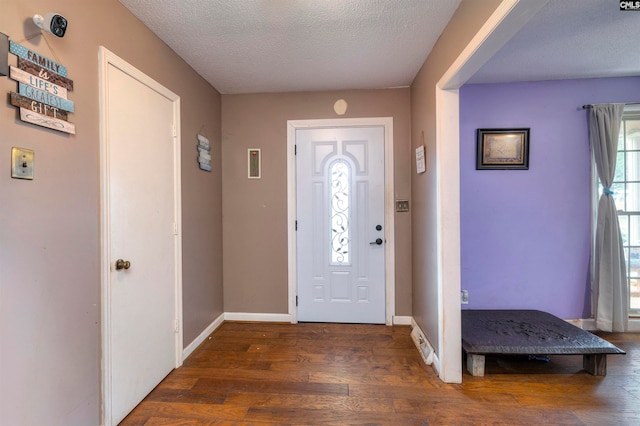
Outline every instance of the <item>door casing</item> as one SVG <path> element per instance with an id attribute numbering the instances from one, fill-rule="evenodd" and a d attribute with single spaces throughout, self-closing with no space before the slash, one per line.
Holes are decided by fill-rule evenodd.
<path id="1" fill-rule="evenodd" d="M 385 217 L 384 229 L 388 230 L 385 250 L 385 325 L 392 325 L 395 314 L 395 245 L 394 172 L 393 149 L 393 117 L 374 117 L 372 118 L 313 119 L 309 120 L 287 120 L 287 159 L 288 231 L 288 312 L 291 323 L 297 323 L 297 309 L 296 305 L 297 285 L 297 247 L 295 223 L 297 217 L 296 200 L 296 162 L 295 155 L 296 129 L 371 126 L 382 126 L 384 130 L 384 161 L 385 169 L 384 173 L 385 185 L 384 217 Z"/>
<path id="2" fill-rule="evenodd" d="M 110 253 L 111 239 L 110 230 L 109 169 L 108 165 L 109 124 L 107 114 L 108 67 L 113 66 L 153 89 L 173 102 L 174 138 L 173 166 L 174 180 L 174 213 L 176 220 L 174 255 L 175 267 L 174 285 L 175 291 L 175 311 L 177 319 L 174 351 L 176 368 L 182 364 L 183 317 L 182 312 L 182 231 L 181 208 L 181 173 L 180 98 L 176 95 L 101 45 L 99 51 L 99 82 L 100 158 L 100 218 L 101 252 L 100 258 L 101 278 L 101 417 L 103 425 L 111 425 L 113 421 L 111 417 L 111 392 L 112 388 L 111 377 L 111 320 L 110 316 L 111 304 L 109 287 L 112 254 Z"/>

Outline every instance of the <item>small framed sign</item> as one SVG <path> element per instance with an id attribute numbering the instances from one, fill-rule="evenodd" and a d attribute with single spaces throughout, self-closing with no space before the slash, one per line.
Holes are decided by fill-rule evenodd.
<path id="1" fill-rule="evenodd" d="M 248 179 L 261 179 L 261 149 L 248 149 Z"/>
<path id="2" fill-rule="evenodd" d="M 517 170 L 528 170 L 529 166 L 529 142 L 530 128 L 518 128 L 516 129 L 477 129 L 477 153 L 476 170 L 494 170 L 498 169 Z"/>
<path id="3" fill-rule="evenodd" d="M 426 171 L 425 149 L 424 145 L 422 145 L 415 149 L 416 155 L 416 169 L 418 174 L 423 173 Z"/>

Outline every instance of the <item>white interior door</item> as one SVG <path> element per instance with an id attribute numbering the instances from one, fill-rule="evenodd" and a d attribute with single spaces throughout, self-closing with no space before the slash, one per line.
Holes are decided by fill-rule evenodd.
<path id="1" fill-rule="evenodd" d="M 106 352 L 107 391 L 105 409 L 109 410 L 110 424 L 117 424 L 182 360 L 177 359 L 178 332 L 177 291 L 179 287 L 178 186 L 179 182 L 176 178 L 178 159 L 177 140 L 174 129 L 176 125 L 176 100 L 169 97 L 156 83 L 129 66 L 121 67 L 108 63 L 105 68 L 104 109 L 105 139 L 103 143 L 103 151 L 106 180 L 103 184 L 107 203 L 106 219 L 103 223 L 107 242 L 104 255 L 108 263 L 106 276 L 107 300 L 103 305 L 106 311 L 107 331 Z"/>
<path id="2" fill-rule="evenodd" d="M 363 127 L 296 129 L 297 246 L 298 321 L 360 323 L 385 323 L 385 271 L 384 152 L 384 128 L 380 126 Z"/>

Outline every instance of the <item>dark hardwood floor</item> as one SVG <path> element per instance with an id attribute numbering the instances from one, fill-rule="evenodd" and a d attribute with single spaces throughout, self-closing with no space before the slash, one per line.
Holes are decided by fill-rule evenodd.
<path id="1" fill-rule="evenodd" d="M 465 370 L 462 384 L 444 384 L 437 378 L 432 368 L 424 365 L 410 337 L 410 327 L 365 325 L 242 323 L 226 322 L 185 361 L 182 367 L 173 371 L 121 424 L 126 425 L 271 425 L 275 424 L 386 425 L 512 425 L 550 424 L 561 425 L 640 425 L 640 334 L 599 334 L 626 351 L 626 355 L 607 356 L 608 370 L 606 377 L 596 377 L 582 371 L 582 356 L 555 356 L 548 362 L 512 357 L 486 357 L 485 377 L 472 377 Z"/>

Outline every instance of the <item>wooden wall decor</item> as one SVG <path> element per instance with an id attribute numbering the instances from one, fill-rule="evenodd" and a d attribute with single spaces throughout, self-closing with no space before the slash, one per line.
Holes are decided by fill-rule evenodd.
<path id="1" fill-rule="evenodd" d="M 9 74 L 8 67 L 8 57 L 9 43 L 8 36 L 0 32 L 0 76 L 5 76 Z"/>
<path id="2" fill-rule="evenodd" d="M 9 66 L 10 78 L 18 82 L 18 92 L 10 92 L 10 104 L 19 108 L 22 121 L 59 131 L 72 134 L 76 133 L 75 125 L 67 121 L 69 113 L 74 112 L 74 103 L 68 99 L 68 93 L 73 90 L 73 81 L 68 78 L 66 67 L 19 44 L 9 41 L 9 52 L 18 56 L 17 67 Z"/>
<path id="3" fill-rule="evenodd" d="M 198 160 L 200 169 L 211 172 L 212 168 L 211 163 L 211 151 L 209 139 L 204 136 L 200 134 L 197 134 L 198 144 L 197 148 L 198 150 Z"/>

